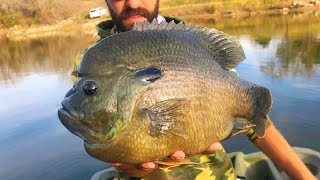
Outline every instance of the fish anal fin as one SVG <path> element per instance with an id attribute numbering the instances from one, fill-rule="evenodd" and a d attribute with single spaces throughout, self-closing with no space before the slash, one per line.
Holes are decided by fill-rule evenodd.
<path id="1" fill-rule="evenodd" d="M 251 123 L 249 120 L 243 118 L 238 117 L 234 118 L 234 126 L 229 136 L 227 137 L 230 138 L 239 134 L 244 133 L 245 133 L 250 130 L 250 129 L 255 127 L 256 125 Z"/>

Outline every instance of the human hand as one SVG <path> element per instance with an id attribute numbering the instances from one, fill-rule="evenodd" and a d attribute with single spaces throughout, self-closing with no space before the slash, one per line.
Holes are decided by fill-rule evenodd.
<path id="1" fill-rule="evenodd" d="M 150 172 L 158 166 L 156 163 L 152 162 L 147 162 L 149 163 L 144 163 L 137 166 L 132 165 L 128 165 L 119 163 L 113 163 L 112 166 L 116 167 L 120 170 L 127 173 L 129 175 L 135 177 L 140 177 Z M 211 144 L 207 149 L 205 152 L 207 153 L 211 153 L 215 151 L 223 149 L 222 148 L 222 146 L 220 142 L 216 142 L 218 143 Z M 182 151 L 177 151 L 171 155 L 170 158 L 174 160 L 181 160 L 185 158 L 185 153 Z"/>
<path id="2" fill-rule="evenodd" d="M 140 177 L 150 172 L 158 166 L 156 163 L 152 162 L 147 162 L 149 163 L 144 163 L 136 166 L 132 165 L 128 165 L 119 163 L 114 163 L 111 165 L 115 167 L 119 170 L 124 172 L 130 176 L 135 177 Z M 185 158 L 185 153 L 182 151 L 177 151 L 169 157 L 172 159 L 175 160 L 181 160 Z"/>

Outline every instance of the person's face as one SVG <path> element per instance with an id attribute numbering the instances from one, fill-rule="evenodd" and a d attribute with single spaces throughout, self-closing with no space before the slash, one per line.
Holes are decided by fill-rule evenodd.
<path id="1" fill-rule="evenodd" d="M 118 30 L 121 31 L 127 31 L 132 29 L 132 27 L 136 21 L 141 21 L 139 22 L 143 23 L 145 18 L 150 22 L 155 18 L 158 16 L 159 0 L 106 0 L 112 19 L 116 25 Z"/>

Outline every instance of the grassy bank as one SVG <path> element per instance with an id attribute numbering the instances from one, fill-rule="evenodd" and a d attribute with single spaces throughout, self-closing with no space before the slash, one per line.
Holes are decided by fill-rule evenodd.
<path id="1" fill-rule="evenodd" d="M 187 16 L 208 15 L 214 16 L 216 18 L 227 16 L 240 16 L 248 14 L 251 15 L 257 13 L 284 11 L 284 13 L 300 10 L 305 8 L 310 9 L 316 9 L 315 4 L 320 4 L 320 0 L 300 0 L 296 1 L 290 0 L 227 0 L 160 0 L 160 8 L 161 13 L 174 16 L 178 16 L 183 18 Z M 55 24 L 67 19 L 82 19 L 87 18 L 90 9 L 100 6 L 106 7 L 105 1 L 89 0 L 76 0 L 72 1 L 56 0 L 55 1 L 49 0 L 0 0 L 0 28 L 8 28 L 17 25 L 25 25 L 30 26 L 36 24 Z"/>
<path id="2" fill-rule="evenodd" d="M 254 1 L 248 0 L 235 0 L 225 1 L 219 0 L 215 1 L 205 0 L 196 1 L 192 0 L 181 1 L 175 1 L 163 0 L 162 3 L 161 10 L 160 8 L 162 14 L 180 17 L 187 20 L 192 19 L 200 19 L 204 17 L 209 18 L 213 18 L 216 20 L 226 17 L 242 17 L 253 16 L 263 14 L 285 14 L 307 12 L 318 12 L 320 9 L 320 1 L 307 1 L 303 0 L 299 1 L 287 0 L 258 0 Z"/>
<path id="3" fill-rule="evenodd" d="M 35 38 L 38 36 L 46 36 L 52 33 L 60 33 L 68 32 L 74 29 L 79 29 L 91 33 L 95 33 L 95 25 L 100 21 L 108 17 L 96 19 L 87 19 L 89 9 L 100 6 L 105 7 L 105 1 L 87 0 L 80 1 L 78 0 L 73 1 L 74 6 L 67 5 L 63 6 L 57 6 L 57 4 L 42 4 L 32 5 L 28 4 L 19 6 L 18 2 L 23 0 L 18 0 L 9 5 L 5 3 L 0 4 L 0 36 L 4 36 L 13 39 Z M 227 1 L 223 0 L 177 0 L 173 1 L 169 0 L 160 0 L 160 14 L 165 15 L 179 17 L 185 21 L 195 24 L 211 26 L 216 26 L 219 21 L 228 21 L 229 18 L 238 18 L 238 20 L 231 25 L 240 28 L 249 24 L 254 23 L 252 18 L 249 22 L 246 19 L 250 17 L 256 17 L 262 15 L 289 15 L 290 17 L 301 13 L 307 15 L 319 16 L 320 4 L 320 0 L 297 1 L 285 0 L 258 0 L 254 1 L 244 0 L 231 0 Z M 273 27 L 279 22 L 255 22 L 257 26 L 261 26 L 266 23 Z M 50 1 L 52 3 L 61 3 L 62 0 Z M 64 7 L 58 11 L 54 11 L 58 7 Z M 46 11 L 40 8 L 43 5 Z M 4 13 L 6 7 L 8 12 Z M 4 1 L 11 2 L 8 0 L 0 0 Z M 38 2 L 36 0 L 31 2 Z M 69 12 L 69 14 L 62 12 Z"/>
<path id="4" fill-rule="evenodd" d="M 15 25 L 22 25 L 27 26 L 43 24 L 55 24 L 68 19 L 81 19 L 85 18 L 88 14 L 89 10 L 98 6 L 105 6 L 105 1 L 101 0 L 75 0 L 71 1 L 59 0 L 0 0 L 0 28 L 7 28 L 11 27 Z"/>

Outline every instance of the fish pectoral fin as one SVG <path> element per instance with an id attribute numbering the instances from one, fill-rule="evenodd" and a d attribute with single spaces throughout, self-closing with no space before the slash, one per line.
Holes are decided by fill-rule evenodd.
<path id="1" fill-rule="evenodd" d="M 188 139 L 188 136 L 185 131 L 177 126 L 177 122 L 180 121 L 186 117 L 190 104 L 188 100 L 179 98 L 174 98 L 176 99 L 171 99 L 163 101 L 161 101 L 150 107 L 146 109 L 145 110 L 151 121 L 150 124 L 149 132 L 148 132 L 152 137 L 156 138 L 167 133 L 172 133 L 176 135 L 181 136 L 186 139 Z"/>
<path id="2" fill-rule="evenodd" d="M 253 124 L 248 120 L 243 118 L 237 117 L 235 117 L 234 120 L 234 126 L 229 136 L 227 137 L 230 138 L 239 134 L 244 133 L 245 133 L 252 128 L 256 126 L 257 125 Z"/>
<path id="3" fill-rule="evenodd" d="M 199 164 L 194 162 L 193 162 L 188 159 L 176 160 L 169 158 L 165 159 L 164 159 L 160 161 L 155 161 L 155 163 L 156 163 L 161 166 L 161 165 L 164 166 L 176 166 L 188 164 Z"/>

